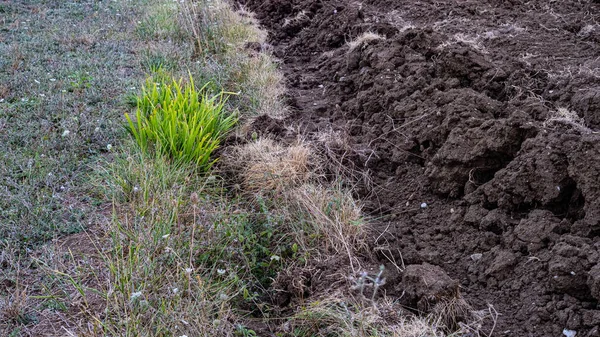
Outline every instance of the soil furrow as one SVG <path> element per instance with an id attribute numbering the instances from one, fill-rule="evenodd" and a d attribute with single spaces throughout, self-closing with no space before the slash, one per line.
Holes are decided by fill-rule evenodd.
<path id="1" fill-rule="evenodd" d="M 458 281 L 466 301 L 476 309 L 487 309 L 491 304 L 500 314 L 494 325 L 490 319 L 482 331 L 496 335 L 527 336 L 560 336 L 564 329 L 577 331 L 577 336 L 598 336 L 600 287 L 600 183 L 600 4 L 590 1 L 551 2 L 543 1 L 401 1 L 379 0 L 366 4 L 333 0 L 243 0 L 241 4 L 253 11 L 270 32 L 270 41 L 286 75 L 291 115 L 282 121 L 260 119 L 257 128 L 285 138 L 298 130 L 318 142 L 326 133 L 337 137 L 343 164 L 370 177 L 370 184 L 358 181 L 357 193 L 363 198 L 370 213 L 387 220 L 374 223 L 382 234 L 375 246 L 390 248 L 398 261 L 428 269 L 440 267 L 452 279 Z M 413 288 L 409 276 L 388 274 L 387 295 L 402 297 L 408 307 L 421 308 L 419 294 L 405 294 Z"/>

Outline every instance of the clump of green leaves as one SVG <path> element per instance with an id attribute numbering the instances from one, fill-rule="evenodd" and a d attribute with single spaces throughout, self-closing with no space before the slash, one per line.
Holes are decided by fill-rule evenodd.
<path id="1" fill-rule="evenodd" d="M 197 91 L 191 76 L 186 84 L 171 78 L 160 72 L 154 77 L 149 77 L 146 81 L 141 94 L 137 99 L 137 107 L 134 120 L 126 113 L 127 129 L 144 152 L 156 151 L 173 159 L 177 164 L 184 163 L 195 163 L 200 170 L 205 171 L 209 169 L 215 161 L 210 155 L 218 148 L 221 139 L 234 125 L 237 120 L 237 114 L 225 112 L 225 105 L 227 98 L 224 92 L 211 96 L 205 86 Z"/>

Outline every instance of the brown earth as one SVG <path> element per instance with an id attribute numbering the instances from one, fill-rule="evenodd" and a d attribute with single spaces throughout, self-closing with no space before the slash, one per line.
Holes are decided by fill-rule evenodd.
<path id="1" fill-rule="evenodd" d="M 414 274 L 422 270 L 430 278 L 438 274 L 445 284 L 455 279 L 466 301 L 476 309 L 486 309 L 491 304 L 499 314 L 493 336 L 561 336 L 564 328 L 577 331 L 577 336 L 600 336 L 600 133 L 600 3 L 592 1 L 407 1 L 375 0 L 365 3 L 330 0 L 241 0 L 243 6 L 253 11 L 270 32 L 270 42 L 287 78 L 291 115 L 281 122 L 262 116 L 255 125 L 259 130 L 283 137 L 293 135 L 292 130 L 301 130 L 305 136 L 319 140 L 324 132 L 338 136 L 338 147 L 326 146 L 329 156 L 370 177 L 370 183 L 356 181 L 358 193 L 374 218 L 379 240 L 373 246 L 385 246 Z M 388 275 L 387 296 L 398 296 L 414 287 L 413 278 Z M 350 48 L 348 43 L 367 31 L 381 35 Z M 406 306 L 421 308 L 413 291 Z M 489 334 L 494 323 L 489 322 L 484 330 Z"/>

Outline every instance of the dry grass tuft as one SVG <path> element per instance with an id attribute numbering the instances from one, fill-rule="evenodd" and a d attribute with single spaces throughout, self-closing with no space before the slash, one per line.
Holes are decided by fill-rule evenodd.
<path id="1" fill-rule="evenodd" d="M 385 37 L 375 33 L 371 32 L 365 32 L 354 40 L 349 42 L 348 41 L 349 50 L 352 51 L 358 47 L 360 47 L 370 42 L 378 40 L 385 40 Z"/>
<path id="2" fill-rule="evenodd" d="M 354 200 L 349 191 L 340 188 L 305 184 L 290 192 L 290 201 L 296 203 L 299 213 L 310 220 L 312 231 L 322 237 L 325 244 L 325 250 L 348 254 L 352 269 L 354 269 L 353 260 L 354 251 L 366 248 L 364 226 L 360 205 Z"/>
<path id="3" fill-rule="evenodd" d="M 307 145 L 301 142 L 290 147 L 286 147 L 269 139 L 260 139 L 255 142 L 236 148 L 228 158 L 224 158 L 225 165 L 234 169 L 241 177 L 244 190 L 253 194 L 270 195 L 278 194 L 307 182 L 311 177 L 312 173 L 310 167 L 315 162 L 310 149 Z"/>
<path id="4" fill-rule="evenodd" d="M 430 316 L 437 325 L 443 327 L 448 331 L 455 331 L 460 328 L 460 322 L 469 322 L 473 320 L 473 309 L 464 299 L 459 293 L 455 297 L 438 302 L 434 307 Z"/>
<path id="5" fill-rule="evenodd" d="M 423 336 L 438 337 L 446 335 L 425 319 L 407 315 L 399 305 L 385 298 L 375 303 L 366 305 L 364 302 L 348 297 L 344 294 L 337 292 L 321 299 L 314 300 L 294 315 L 284 327 L 289 331 L 294 331 L 294 336 L 345 336 L 368 337 L 375 336 L 398 337 L 419 337 Z"/>
<path id="6" fill-rule="evenodd" d="M 27 301 L 28 297 L 26 289 L 21 289 L 20 290 L 18 286 L 13 293 L 8 296 L 0 305 L 0 322 L 23 323 L 27 305 Z"/>

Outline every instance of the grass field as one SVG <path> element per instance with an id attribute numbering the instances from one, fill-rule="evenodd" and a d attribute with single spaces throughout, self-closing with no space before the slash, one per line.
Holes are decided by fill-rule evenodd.
<path id="1" fill-rule="evenodd" d="M 395 308 L 393 303 L 372 301 L 381 279 L 364 271 L 358 256 L 365 253 L 365 224 L 358 204 L 339 178 L 332 183 L 320 179 L 320 158 L 311 145 L 300 141 L 288 146 L 244 133 L 253 117 L 264 113 L 274 117 L 284 115 L 282 79 L 270 54 L 246 50 L 246 43 L 264 43 L 266 37 L 246 11 L 235 11 L 220 1 L 175 2 L 158 0 L 49 2 L 35 0 L 0 2 L 0 226 L 0 336 L 256 336 L 258 330 L 274 331 L 280 336 L 395 336 L 442 335 L 423 321 L 404 318 L 398 309 L 393 325 L 381 312 Z M 228 97 L 215 116 L 240 121 L 228 132 L 246 140 L 242 145 L 223 147 L 221 159 L 210 154 L 228 134 L 227 125 L 203 155 L 207 161 L 177 160 L 175 141 L 191 138 L 169 138 L 160 146 L 156 140 L 172 130 L 169 123 L 144 139 L 129 137 L 125 114 L 132 116 L 129 132 L 143 118 L 165 110 L 171 98 L 152 101 L 144 109 L 144 95 L 150 91 L 164 92 L 172 82 L 187 87 L 193 80 L 203 93 L 186 102 L 202 102 L 213 95 Z M 339 265 L 335 271 L 346 273 L 341 290 L 309 298 L 295 298 L 288 311 L 275 306 L 277 293 L 287 286 L 302 294 L 307 286 L 300 275 L 329 260 Z M 365 287 L 374 287 L 372 297 L 362 296 Z M 362 294 L 349 297 L 349 283 Z M 219 159 L 215 167 L 205 164 Z"/>

